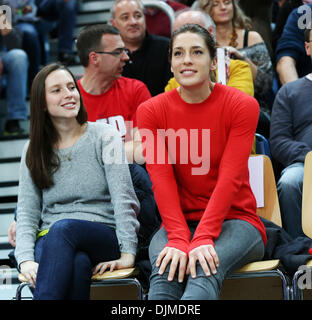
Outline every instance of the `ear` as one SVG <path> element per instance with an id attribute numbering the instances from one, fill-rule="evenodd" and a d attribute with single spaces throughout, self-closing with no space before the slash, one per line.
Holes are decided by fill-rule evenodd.
<path id="1" fill-rule="evenodd" d="M 217 58 L 214 58 L 211 63 L 210 70 L 216 70 L 217 66 Z"/>
<path id="2" fill-rule="evenodd" d="M 92 51 L 92 52 L 89 53 L 89 64 L 93 64 L 93 65 L 97 63 L 98 62 L 98 58 L 96 53 Z"/>
<path id="3" fill-rule="evenodd" d="M 115 20 L 116 19 L 112 18 L 110 20 L 111 25 L 114 27 L 116 27 Z"/>
<path id="4" fill-rule="evenodd" d="M 310 56 L 312 55 L 311 49 L 311 47 L 310 43 L 306 42 L 305 41 L 305 47 L 306 53 L 309 57 Z"/>

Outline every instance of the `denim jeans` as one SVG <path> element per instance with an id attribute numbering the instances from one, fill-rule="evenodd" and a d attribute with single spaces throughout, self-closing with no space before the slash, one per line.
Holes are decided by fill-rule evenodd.
<path id="1" fill-rule="evenodd" d="M 58 36 L 58 48 L 59 52 L 68 53 L 72 53 L 74 29 L 76 25 L 77 0 L 63 1 L 65 0 L 36 0 L 36 4 L 38 7 L 38 14 L 43 18 L 50 21 L 58 21 L 58 27 L 59 31 Z"/>
<path id="2" fill-rule="evenodd" d="M 41 44 L 39 36 L 35 23 L 26 23 L 22 22 L 18 23 L 16 27 L 20 30 L 23 36 L 23 49 L 27 54 L 29 61 L 29 67 L 28 74 L 29 86 L 32 82 L 37 73 L 38 73 L 41 62 Z"/>
<path id="3" fill-rule="evenodd" d="M 294 238 L 304 235 L 302 228 L 302 216 L 301 212 L 302 208 L 302 190 L 303 182 L 304 164 L 299 162 L 287 166 L 281 173 L 281 176 L 277 184 L 277 189 L 279 197 L 280 208 L 281 212 L 282 224 L 283 228 Z"/>
<path id="4" fill-rule="evenodd" d="M 27 108 L 26 104 L 27 84 L 28 60 L 26 53 L 22 50 L 18 49 L 13 49 L 7 52 L 3 52 L 0 54 L 3 65 L 3 71 L 6 76 L 6 111 L 7 109 L 6 118 L 8 120 L 23 120 L 27 119 Z"/>
<path id="5" fill-rule="evenodd" d="M 177 272 L 172 282 L 167 281 L 170 265 L 168 265 L 163 275 L 158 275 L 158 269 L 155 265 L 158 255 L 167 243 L 167 233 L 163 227 L 156 233 L 151 242 L 149 250 L 150 259 L 152 266 L 152 273 L 150 279 L 150 285 L 149 300 L 216 300 L 219 296 L 224 278 L 229 274 L 245 264 L 262 259 L 264 254 L 264 246 L 262 238 L 258 230 L 248 222 L 241 220 L 236 219 L 223 221 L 221 234 L 215 241 L 215 250 L 219 259 L 219 265 L 216 275 L 206 276 L 198 262 L 196 270 L 197 277 L 185 276 L 183 283 L 179 283 L 177 279 Z M 189 222 L 188 224 L 193 237 L 198 222 Z"/>
<path id="6" fill-rule="evenodd" d="M 63 219 L 54 223 L 47 234 L 37 240 L 35 247 L 35 259 L 39 264 L 34 295 L 34 300 L 88 300 L 90 295 L 90 288 L 92 272 L 92 268 L 100 262 L 119 259 L 120 255 L 118 241 L 114 229 L 101 223 L 94 222 L 75 219 Z"/>

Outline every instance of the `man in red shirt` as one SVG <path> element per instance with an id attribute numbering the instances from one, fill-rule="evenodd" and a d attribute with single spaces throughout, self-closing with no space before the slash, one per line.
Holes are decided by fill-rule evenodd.
<path id="1" fill-rule="evenodd" d="M 151 97 L 146 85 L 139 80 L 122 77 L 123 68 L 129 59 L 124 43 L 121 38 L 118 30 L 110 25 L 94 25 L 83 29 L 79 35 L 77 41 L 77 48 L 81 63 L 84 67 L 84 76 L 77 82 L 88 114 L 88 121 L 103 121 L 116 127 L 124 138 L 128 161 L 133 162 L 144 163 L 144 159 L 141 155 L 141 144 L 137 130 L 136 117 L 136 110 L 139 105 Z"/>

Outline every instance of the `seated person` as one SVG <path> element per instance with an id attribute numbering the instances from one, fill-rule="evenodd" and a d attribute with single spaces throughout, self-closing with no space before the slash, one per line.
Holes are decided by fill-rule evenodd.
<path id="1" fill-rule="evenodd" d="M 299 28 L 298 23 L 303 17 L 304 10 L 299 11 L 300 7 L 293 10 L 290 14 L 283 30 L 283 32 L 277 43 L 276 50 L 276 70 L 278 74 L 281 85 L 296 80 L 304 76 L 312 71 L 311 59 L 306 54 L 304 43 L 304 28 Z M 306 4 L 312 11 L 312 3 Z"/>
<path id="2" fill-rule="evenodd" d="M 120 32 L 121 37 L 126 47 L 129 51 L 129 60 L 123 68 L 123 76 L 140 80 L 145 83 L 152 96 L 162 93 L 168 81 L 172 75 L 168 59 L 168 50 L 169 38 L 148 34 L 146 27 L 143 3 L 139 0 L 116 0 L 112 8 L 112 13 L 111 24 L 117 28 Z"/>
<path id="3" fill-rule="evenodd" d="M 21 161 L 17 213 L 16 245 L 15 256 L 20 270 L 35 289 L 33 299 L 40 300 L 89 299 L 92 273 L 102 273 L 106 270 L 134 267 L 137 244 L 137 234 L 139 226 L 136 216 L 139 210 L 139 204 L 133 188 L 121 138 L 117 130 L 106 124 L 87 122 L 87 115 L 75 80 L 69 69 L 57 64 L 52 64 L 42 69 L 35 78 L 32 87 L 31 98 L 30 141 L 25 145 Z"/>
<path id="4" fill-rule="evenodd" d="M 19 31 L 10 25 L 10 28 L 2 28 L 0 31 L 0 81 L 3 82 L 2 74 L 6 76 L 5 86 L 6 84 L 6 120 L 4 126 L 4 135 L 19 135 L 24 133 L 24 131 L 20 125 L 19 120 L 27 120 L 27 114 L 26 98 L 27 90 L 27 85 L 28 61 L 27 54 L 21 49 L 22 45 L 22 37 Z"/>
<path id="5" fill-rule="evenodd" d="M 270 147 L 273 158 L 280 162 L 284 167 L 277 185 L 283 228 L 294 238 L 304 235 L 302 228 L 301 218 L 303 173 L 304 171 L 304 161 L 308 152 L 312 150 L 312 138 L 311 134 L 312 126 L 312 114 L 310 110 L 311 103 L 310 98 L 312 87 L 312 73 L 299 79 L 283 85 L 278 92 L 275 99 L 272 112 L 271 125 Z M 305 32 L 305 46 L 307 55 L 311 60 L 312 52 L 312 31 L 308 27 Z"/>
<path id="6" fill-rule="evenodd" d="M 254 89 L 251 70 L 248 63 L 240 60 L 236 60 L 230 59 L 229 73 L 229 77 L 227 85 L 234 87 L 252 96 L 254 95 Z M 195 10 L 187 9 L 177 13 L 176 19 L 174 23 L 173 30 L 177 29 L 183 25 L 189 23 L 194 23 L 198 24 L 208 30 L 212 35 L 215 40 L 215 27 L 214 23 L 208 14 L 200 10 Z M 171 78 L 165 88 L 165 91 L 169 91 L 179 86 L 175 78 Z"/>
<path id="7" fill-rule="evenodd" d="M 197 24 L 186 24 L 174 32 L 171 39 L 169 55 L 173 73 L 180 86 L 175 89 L 152 98 L 141 104 L 138 110 L 138 124 L 145 148 L 146 166 L 152 180 L 155 197 L 163 223 L 162 228 L 154 235 L 149 248 L 150 261 L 153 267 L 150 282 L 149 300 L 199 300 L 218 299 L 224 278 L 230 273 L 247 263 L 262 259 L 266 242 L 266 234 L 265 229 L 256 211 L 256 202 L 249 183 L 248 161 L 259 115 L 259 104 L 254 98 L 235 88 L 211 82 L 210 71 L 216 68 L 216 46 L 210 33 Z M 179 134 L 180 139 L 171 140 Z M 201 154 L 200 160 L 196 155 Z"/>

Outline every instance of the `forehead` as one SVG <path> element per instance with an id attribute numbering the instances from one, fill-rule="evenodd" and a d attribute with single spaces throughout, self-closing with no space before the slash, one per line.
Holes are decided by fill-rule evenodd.
<path id="1" fill-rule="evenodd" d="M 205 41 L 204 41 L 203 37 L 196 33 L 190 32 L 186 32 L 184 33 L 178 34 L 175 38 L 173 44 L 173 48 L 177 47 L 182 48 L 194 47 L 195 46 L 206 47 Z"/>
<path id="2" fill-rule="evenodd" d="M 47 77 L 45 81 L 46 87 L 50 87 L 56 85 L 64 83 L 73 82 L 75 82 L 74 81 L 71 75 L 67 70 L 59 69 L 50 73 Z"/>
<path id="3" fill-rule="evenodd" d="M 142 9 L 140 5 L 137 1 L 133 0 L 129 1 L 125 0 L 118 3 L 115 7 L 115 15 L 118 16 L 129 13 L 138 12 L 143 13 Z"/>
<path id="4" fill-rule="evenodd" d="M 104 34 L 101 39 L 101 44 L 102 48 L 109 49 L 123 48 L 124 47 L 124 43 L 122 40 L 120 35 L 110 34 Z"/>

